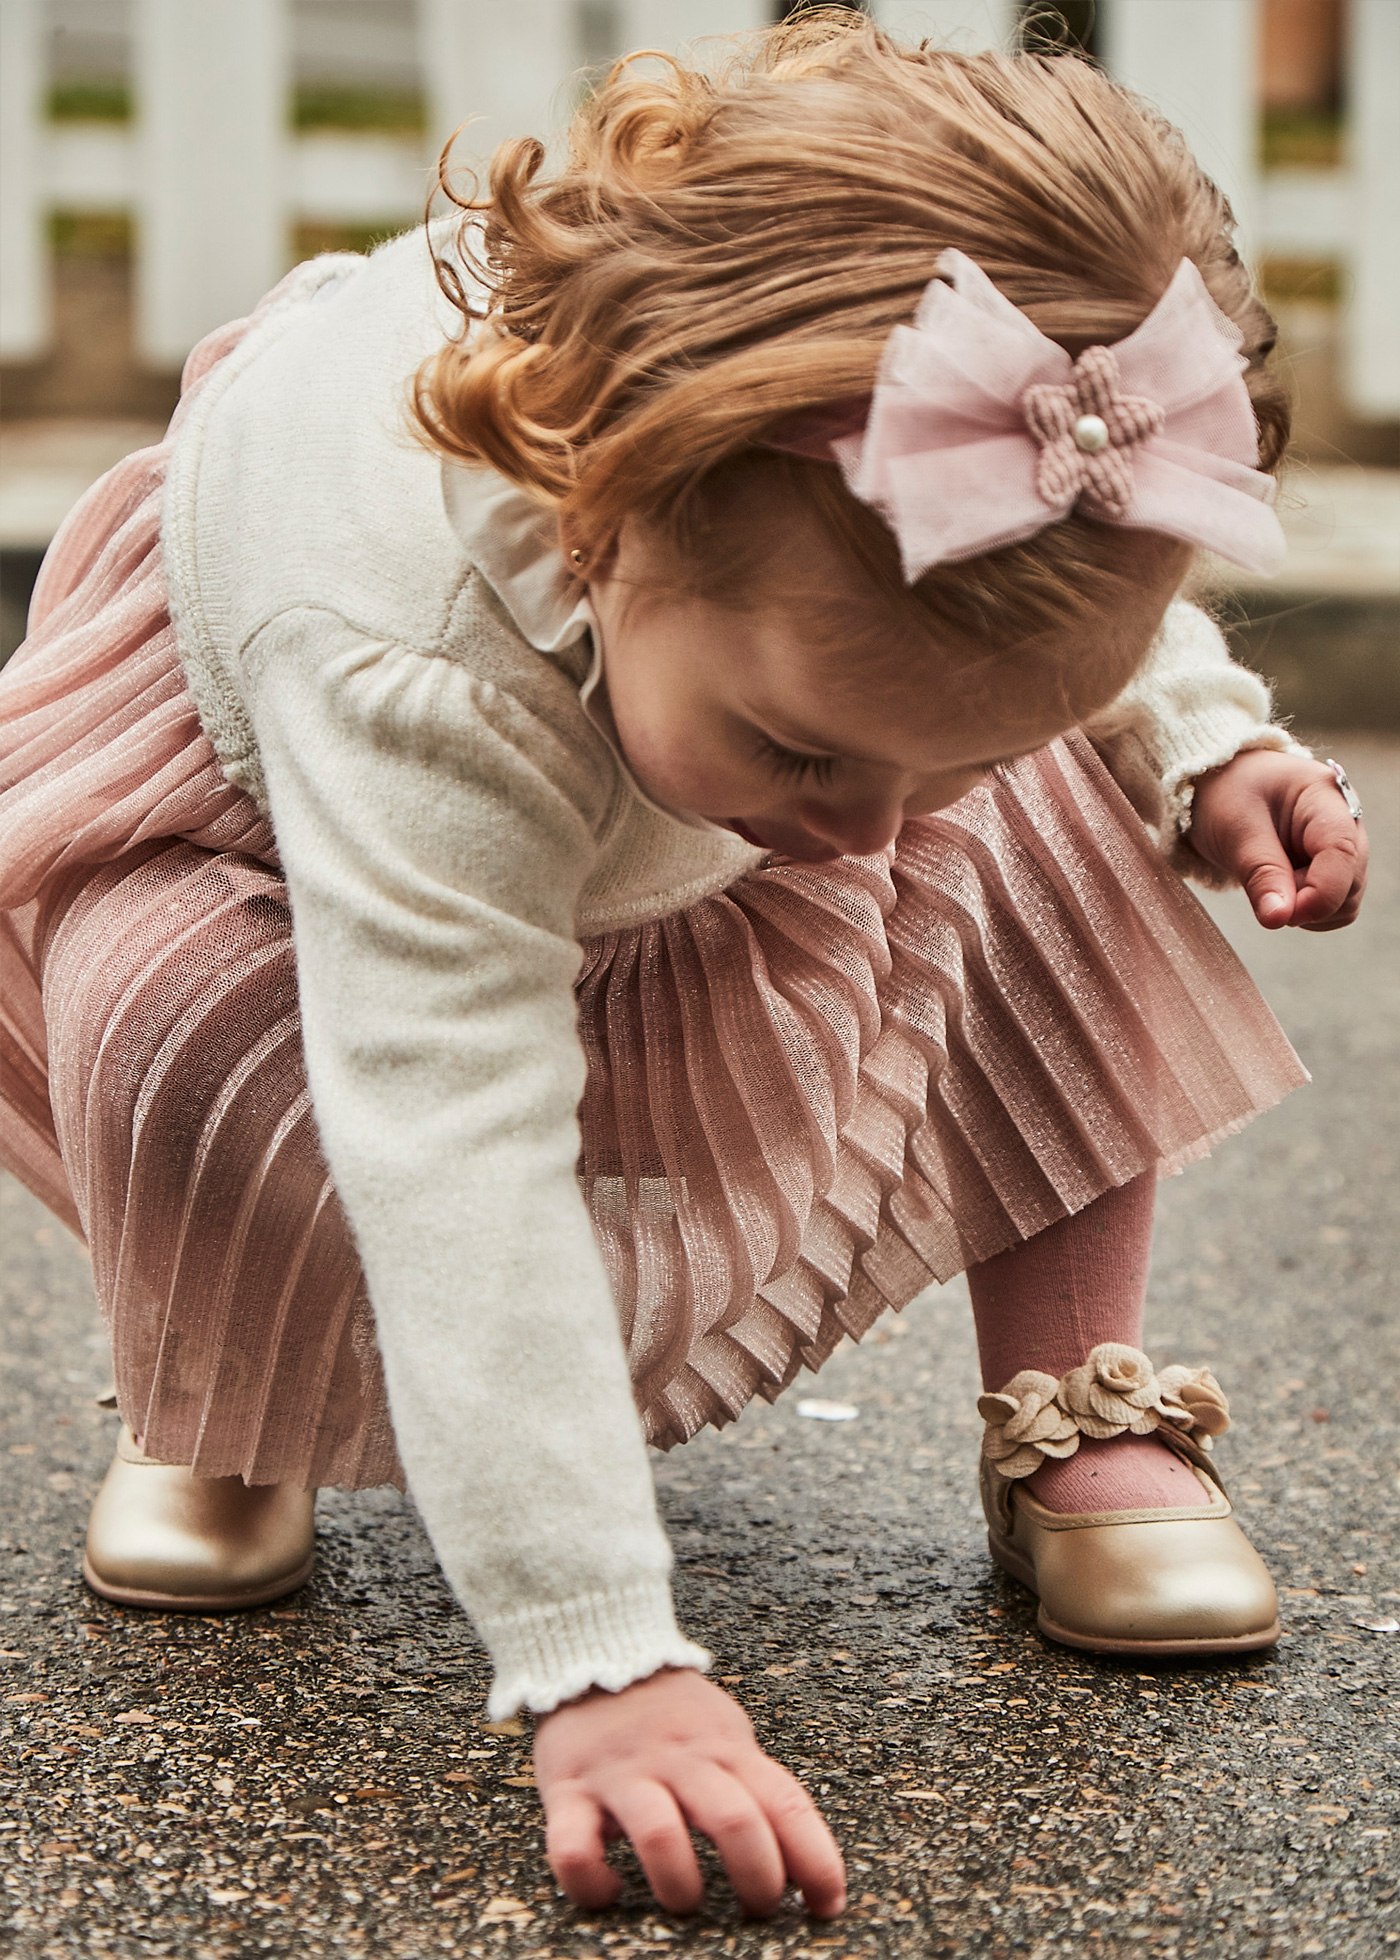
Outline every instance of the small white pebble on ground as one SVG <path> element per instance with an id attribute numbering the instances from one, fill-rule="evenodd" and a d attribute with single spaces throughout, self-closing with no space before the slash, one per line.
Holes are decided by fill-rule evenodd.
<path id="1" fill-rule="evenodd" d="M 859 1414 L 859 1409 L 853 1404 L 820 1399 L 802 1399 L 796 1403 L 796 1413 L 800 1417 L 824 1421 L 841 1422 L 855 1419 Z"/>

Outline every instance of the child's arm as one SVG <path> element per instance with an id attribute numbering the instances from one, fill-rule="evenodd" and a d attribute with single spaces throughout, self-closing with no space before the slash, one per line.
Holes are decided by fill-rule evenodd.
<path id="1" fill-rule="evenodd" d="M 446 645 L 425 650 L 368 638 L 332 615 L 307 609 L 278 616 L 245 653 L 240 673 L 291 903 L 307 1075 L 322 1142 L 368 1281 L 394 1427 L 409 1485 L 445 1574 L 491 1654 L 495 1672 L 486 1712 L 498 1720 L 525 1705 L 537 1714 L 536 1755 L 550 1861 L 570 1899 L 599 1906 L 618 1890 L 604 1855 L 607 1834 L 631 1836 L 658 1900 L 684 1911 L 699 1898 L 690 1827 L 712 1836 L 743 1904 L 768 1912 L 790 1879 L 823 1915 L 842 1909 L 845 1877 L 839 1849 L 802 1785 L 762 1751 L 746 1716 L 721 1685 L 703 1678 L 711 1657 L 678 1630 L 670 1592 L 671 1551 L 661 1526 L 612 1292 L 576 1175 L 586 1063 L 576 1028 L 574 915 L 613 782 L 578 736 L 576 687 L 542 655 L 522 662 L 518 642 L 470 586 Z"/>
<path id="2" fill-rule="evenodd" d="M 1189 835 L 1196 781 L 1246 750 L 1269 749 L 1309 759 L 1312 753 L 1272 718 L 1272 696 L 1264 679 L 1233 660 L 1218 626 L 1194 604 L 1178 599 L 1169 606 L 1146 662 L 1125 691 L 1083 727 L 1143 820 L 1157 830 L 1170 860 L 1179 873 L 1220 889 L 1238 882 L 1230 873 L 1200 855 Z"/>
<path id="3" fill-rule="evenodd" d="M 1326 931 L 1347 925 L 1357 916 L 1366 884 L 1368 849 L 1364 827 L 1352 817 L 1328 767 L 1271 718 L 1271 691 L 1260 677 L 1232 660 L 1219 629 L 1196 607 L 1179 600 L 1169 607 L 1148 659 L 1131 685 L 1085 729 L 1139 813 L 1156 828 L 1177 871 L 1216 888 L 1242 885 L 1261 925 Z"/>
<path id="4" fill-rule="evenodd" d="M 574 905 L 592 859 L 600 787 L 593 759 L 572 754 L 546 694 L 530 706 L 450 653 L 366 639 L 332 615 L 307 609 L 274 619 L 244 658 L 242 673 L 291 902 L 307 1074 L 321 1139 L 367 1275 L 398 1443 L 411 1489 L 445 1574 L 490 1651 L 496 1671 L 487 1713 L 549 1709 L 595 1684 L 618 1689 L 666 1665 L 707 1669 L 711 1658 L 677 1629 L 668 1579 L 673 1556 L 661 1526 L 609 1283 L 575 1174 L 586 1063 L 576 1034 Z M 540 689 L 568 690 L 568 678 L 540 660 Z"/>

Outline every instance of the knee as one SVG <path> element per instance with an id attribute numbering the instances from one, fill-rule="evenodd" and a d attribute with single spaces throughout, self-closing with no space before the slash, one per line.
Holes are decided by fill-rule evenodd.
<path id="1" fill-rule="evenodd" d="M 281 878 L 257 862 L 175 841 L 147 855 L 88 869 L 48 895 L 39 933 L 40 971 L 55 1118 L 76 1146 L 75 1128 L 96 1123 L 131 1140 L 143 1114 L 159 1110 L 163 1146 L 185 1157 L 231 1077 L 250 1053 L 281 1040 L 287 1051 L 286 1065 L 300 1071 L 300 1038 L 289 906 Z"/>

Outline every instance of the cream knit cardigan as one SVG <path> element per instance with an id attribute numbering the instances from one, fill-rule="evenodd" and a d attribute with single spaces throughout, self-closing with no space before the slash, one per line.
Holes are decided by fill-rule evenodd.
<path id="1" fill-rule="evenodd" d="M 334 254 L 308 262 L 186 407 L 171 458 L 161 536 L 178 645 L 204 725 L 227 773 L 271 816 L 290 895 L 307 1074 L 321 1139 L 367 1275 L 395 1430 L 409 1485 L 444 1572 L 495 1664 L 487 1715 L 549 1709 L 596 1683 L 616 1690 L 668 1663 L 708 1669 L 711 1657 L 676 1626 L 670 1588 L 671 1550 L 661 1526 L 610 1289 L 575 1173 L 585 1072 L 572 995 L 584 938 L 666 914 L 724 888 L 763 855 L 720 827 L 656 807 L 635 784 L 616 745 L 590 613 L 565 576 L 548 517 L 495 474 L 442 463 L 407 433 L 404 387 L 417 362 L 458 322 L 435 285 L 421 227 L 361 258 Z M 1090 732 L 1128 794 L 1184 870 L 1204 871 L 1179 836 L 1193 777 L 1247 746 L 1293 748 L 1259 679 L 1231 662 L 1215 626 L 1181 602 L 1172 606 L 1146 669 Z"/>

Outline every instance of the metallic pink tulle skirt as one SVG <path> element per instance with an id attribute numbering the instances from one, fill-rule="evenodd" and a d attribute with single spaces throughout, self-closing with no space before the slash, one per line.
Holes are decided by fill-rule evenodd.
<path id="1" fill-rule="evenodd" d="M 782 1388 L 925 1288 L 1031 1235 L 1147 1169 L 1174 1172 L 1308 1078 L 1273 1016 L 1204 910 L 1172 871 L 1086 740 L 1076 734 L 1026 758 L 946 811 L 908 822 L 892 852 L 818 867 L 776 862 L 670 917 L 587 941 L 576 991 L 588 1066 L 578 1175 L 613 1286 L 639 1408 L 651 1441 L 664 1448 Z M 0 675 L 0 1160 L 87 1243 L 122 1413 L 155 1458 L 258 1483 L 405 1488 L 364 1276 L 321 1150 L 304 1073 L 289 903 L 270 824 L 225 777 L 197 718 L 170 624 L 157 532 L 170 435 L 102 478 L 70 515 L 42 565 L 26 641 Z M 191 356 L 173 432 L 203 378 L 247 328 L 242 321 L 211 335 Z"/>

